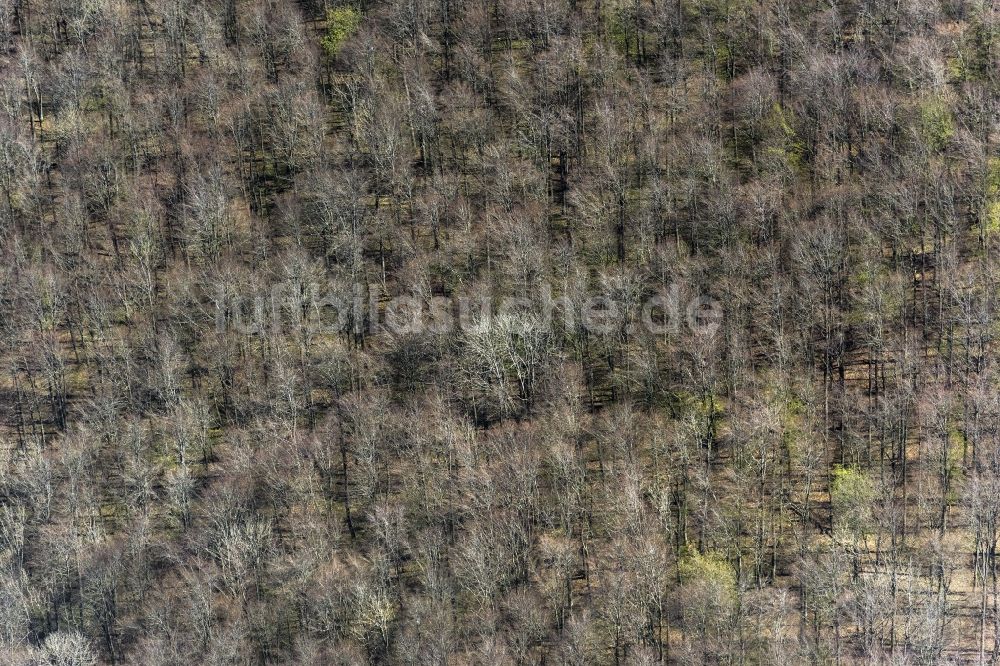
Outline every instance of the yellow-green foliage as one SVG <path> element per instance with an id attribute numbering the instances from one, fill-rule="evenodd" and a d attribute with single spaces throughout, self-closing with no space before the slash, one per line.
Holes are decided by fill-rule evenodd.
<path id="1" fill-rule="evenodd" d="M 897 290 L 885 287 L 892 285 L 892 275 L 888 269 L 876 263 L 861 263 L 860 268 L 849 276 L 852 286 L 857 292 L 859 297 L 847 317 L 850 324 L 855 325 L 882 326 L 885 319 L 899 316 L 903 304 Z"/>
<path id="2" fill-rule="evenodd" d="M 932 148 L 938 150 L 944 148 L 955 132 L 955 123 L 951 112 L 946 103 L 940 99 L 933 99 L 922 104 L 920 108 L 920 127 L 924 141 Z"/>
<path id="3" fill-rule="evenodd" d="M 806 406 L 804 401 L 799 397 L 792 393 L 786 400 L 786 416 L 793 419 L 800 416 L 805 413 Z"/>
<path id="4" fill-rule="evenodd" d="M 887 272 L 880 266 L 873 266 L 869 264 L 862 264 L 860 268 L 851 276 L 853 282 L 858 286 L 868 285 L 884 279 Z"/>
<path id="5" fill-rule="evenodd" d="M 875 489 L 873 481 L 867 474 L 853 467 L 838 466 L 834 469 L 831 492 L 835 526 L 837 530 L 847 532 L 856 536 L 861 536 L 869 530 L 872 503 L 875 499 Z"/>
<path id="6" fill-rule="evenodd" d="M 718 37 L 701 43 L 703 58 L 714 60 L 715 72 L 722 80 L 728 81 L 736 69 L 746 62 L 747 54 L 742 47 L 743 42 L 738 39 L 725 39 L 726 27 L 752 21 L 759 11 L 758 0 L 682 0 L 681 7 L 686 22 L 709 24 L 716 27 L 712 32 Z"/>
<path id="7" fill-rule="evenodd" d="M 754 0 L 682 0 L 682 11 L 687 19 L 696 19 L 706 17 L 725 18 L 741 12 L 746 13 L 754 11 Z"/>
<path id="8" fill-rule="evenodd" d="M 698 395 L 685 391 L 675 391 L 672 395 L 675 408 L 680 413 L 694 415 L 699 420 L 705 420 L 722 417 L 724 413 L 724 406 L 718 396 L 711 393 Z"/>
<path id="9" fill-rule="evenodd" d="M 795 130 L 792 126 L 793 112 L 784 109 L 780 104 L 775 103 L 768 119 L 769 124 L 776 129 L 778 134 L 781 138 L 776 146 L 772 146 L 767 149 L 770 154 L 786 162 L 792 169 L 797 171 L 801 169 L 805 151 L 805 144 L 799 139 Z"/>
<path id="10" fill-rule="evenodd" d="M 39 300 L 40 310 L 38 323 L 43 330 L 54 330 L 58 322 L 56 314 L 56 305 L 58 298 L 56 290 L 56 285 L 49 279 L 45 279 L 42 284 L 39 294 Z"/>
<path id="11" fill-rule="evenodd" d="M 948 453 L 948 460 L 949 464 L 956 465 L 960 464 L 965 450 L 967 441 L 964 433 L 957 428 L 950 427 L 948 437 L 949 442 Z"/>
<path id="12" fill-rule="evenodd" d="M 736 593 L 736 577 L 734 569 L 722 554 L 710 552 L 704 554 L 692 549 L 682 555 L 678 563 L 678 569 L 681 582 L 685 584 L 701 584 L 714 589 L 721 596 L 727 598 Z"/>
<path id="13" fill-rule="evenodd" d="M 1000 229 L 1000 200 L 987 201 L 985 213 L 985 222 L 984 231 L 989 235 L 997 233 Z"/>
<path id="14" fill-rule="evenodd" d="M 725 44 L 720 43 L 715 51 L 716 63 L 716 74 L 724 80 L 728 80 L 728 74 L 730 70 L 730 63 L 733 55 L 728 46 Z"/>
<path id="15" fill-rule="evenodd" d="M 960 82 L 966 78 L 966 68 L 963 59 L 960 54 L 959 56 L 951 57 L 947 58 L 946 63 L 946 69 L 948 73 L 949 80 L 952 82 Z"/>
<path id="16" fill-rule="evenodd" d="M 874 493 L 871 479 L 861 471 L 853 467 L 837 465 L 834 470 L 833 477 L 833 501 L 835 505 L 840 504 L 848 507 L 869 503 Z"/>
<path id="17" fill-rule="evenodd" d="M 721 417 L 724 411 L 723 406 L 717 396 L 713 394 L 708 394 L 694 399 L 693 407 L 699 415 L 707 419 L 712 419 Z"/>
<path id="18" fill-rule="evenodd" d="M 987 169 L 987 195 L 993 199 L 1000 197 L 1000 158 L 993 157 L 988 160 Z"/>
<path id="19" fill-rule="evenodd" d="M 1000 231 L 1000 159 L 996 158 L 990 158 L 987 167 L 987 176 L 986 195 L 984 217 L 985 221 L 984 230 L 986 234 L 994 234 Z"/>
<path id="20" fill-rule="evenodd" d="M 609 38 L 616 49 L 623 53 L 627 54 L 629 44 L 625 41 L 628 34 L 628 27 L 626 23 L 628 18 L 623 7 L 616 5 L 612 5 L 606 16 L 606 27 Z"/>
<path id="21" fill-rule="evenodd" d="M 992 75 L 995 67 L 993 55 L 997 39 L 1000 34 L 995 20 L 991 18 L 992 10 L 988 9 L 983 14 L 972 17 L 961 41 L 958 45 L 958 53 L 956 57 L 948 61 L 949 73 L 956 81 L 988 81 Z M 957 60 L 957 64 L 953 65 L 951 60 Z"/>
<path id="22" fill-rule="evenodd" d="M 327 31 L 321 41 L 324 52 L 331 57 L 337 55 L 344 43 L 357 29 L 360 23 L 361 17 L 360 13 L 352 7 L 346 6 L 327 10 Z"/>

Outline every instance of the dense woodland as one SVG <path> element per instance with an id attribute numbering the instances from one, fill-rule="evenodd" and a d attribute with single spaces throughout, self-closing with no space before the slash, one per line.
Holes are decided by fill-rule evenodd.
<path id="1" fill-rule="evenodd" d="M 991 0 L 360 0 L 0 0 L 0 664 L 849 664 L 997 663 L 1000 659 L 1000 366 L 996 359 L 1000 329 L 1000 155 L 997 136 L 1000 11 Z M 393 299 L 503 298 L 550 291 L 569 310 L 597 293 L 617 305 L 620 324 L 595 331 L 568 319 L 544 328 L 529 316 L 481 316 L 472 327 L 401 332 L 373 324 Z M 686 324 L 655 331 L 633 325 L 644 300 L 668 289 L 679 299 L 711 298 L 725 313 L 714 332 Z M 343 297 L 362 292 L 345 328 L 328 327 L 316 286 Z M 254 304 L 272 308 L 276 322 L 247 325 Z"/>

